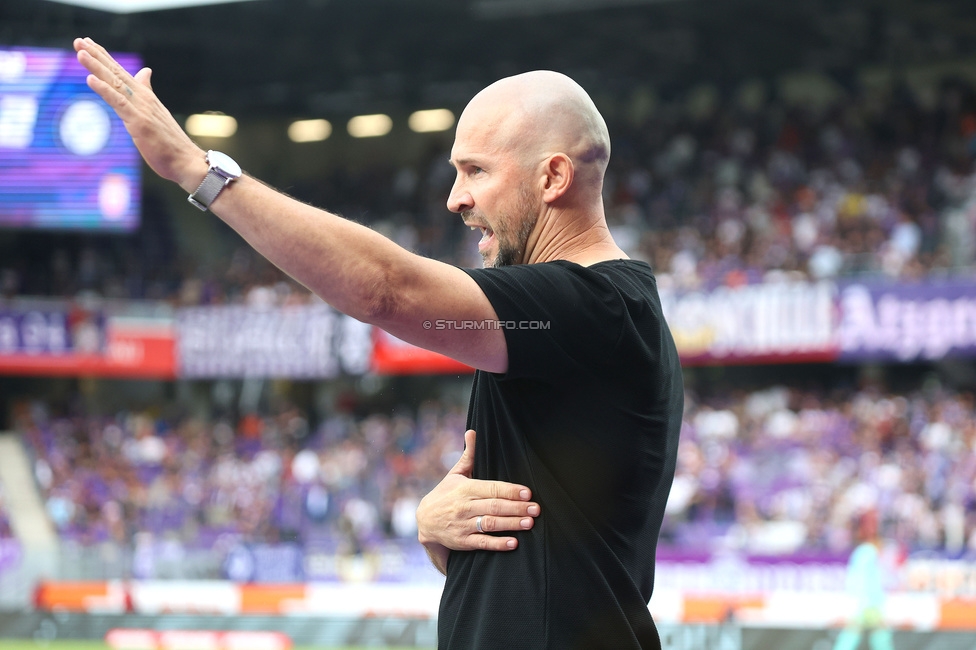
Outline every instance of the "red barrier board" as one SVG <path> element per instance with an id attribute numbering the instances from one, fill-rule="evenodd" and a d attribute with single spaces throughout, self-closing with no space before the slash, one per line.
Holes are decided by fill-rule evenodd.
<path id="1" fill-rule="evenodd" d="M 441 354 L 424 349 L 403 341 L 378 328 L 373 328 L 372 370 L 378 374 L 391 375 L 432 374 L 468 374 L 474 371 L 471 367 Z"/>
<path id="2" fill-rule="evenodd" d="M 175 330 L 171 320 L 109 317 L 99 333 L 104 342 L 97 346 L 81 346 L 56 349 L 26 350 L 18 347 L 6 352 L 0 351 L 0 374 L 47 376 L 84 376 L 159 379 L 172 379 L 176 377 L 176 357 Z"/>

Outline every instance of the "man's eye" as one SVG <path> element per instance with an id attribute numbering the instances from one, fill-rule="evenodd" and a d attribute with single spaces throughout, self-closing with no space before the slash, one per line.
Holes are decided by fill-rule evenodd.
<path id="1" fill-rule="evenodd" d="M 482 168 L 478 167 L 472 167 L 472 174 L 476 174 L 483 173 L 484 170 Z"/>

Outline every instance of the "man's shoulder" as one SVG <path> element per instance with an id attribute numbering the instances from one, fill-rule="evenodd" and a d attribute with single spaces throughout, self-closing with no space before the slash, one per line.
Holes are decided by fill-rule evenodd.
<path id="1" fill-rule="evenodd" d="M 654 275 L 652 269 L 648 263 L 640 260 L 627 258 L 625 259 L 615 259 L 597 262 L 588 266 L 582 267 L 592 272 L 613 276 L 632 277 L 638 279 L 646 279 L 654 282 Z"/>
<path id="2" fill-rule="evenodd" d="M 607 277 L 624 277 L 629 276 L 654 281 L 654 275 L 651 268 L 646 262 L 627 258 L 606 260 L 587 265 L 583 265 L 567 260 L 556 260 L 544 262 L 475 269 L 462 269 L 474 277 L 506 276 L 515 278 L 550 277 L 582 278 Z"/>
<path id="3" fill-rule="evenodd" d="M 630 259 L 614 259 L 583 266 L 571 261 L 563 260 L 481 269 L 466 270 L 494 304 L 501 298 L 505 300 L 517 300 L 520 295 L 544 302 L 558 302 L 569 301 L 569 307 L 585 304 L 655 303 L 659 302 L 656 281 L 650 266 L 646 262 Z"/>

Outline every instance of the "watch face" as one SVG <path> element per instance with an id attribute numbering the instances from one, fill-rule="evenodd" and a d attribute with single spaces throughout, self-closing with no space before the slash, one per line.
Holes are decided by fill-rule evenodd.
<path id="1" fill-rule="evenodd" d="M 231 158 L 222 152 L 210 150 L 207 155 L 207 160 L 211 167 L 216 168 L 223 176 L 234 179 L 241 177 L 242 171 L 239 165 Z"/>

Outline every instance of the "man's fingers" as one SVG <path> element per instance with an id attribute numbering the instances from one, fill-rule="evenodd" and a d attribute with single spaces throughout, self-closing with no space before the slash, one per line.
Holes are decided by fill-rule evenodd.
<path id="1" fill-rule="evenodd" d="M 530 530 L 534 525 L 534 518 L 529 516 L 523 517 L 516 516 L 506 517 L 484 515 L 480 517 L 481 533 L 488 533 L 509 531 Z M 477 519 L 474 527 L 477 528 Z"/>
<path id="2" fill-rule="evenodd" d="M 83 49 L 78 51 L 77 55 L 77 59 L 81 65 L 89 71 L 90 75 L 104 82 L 107 79 L 111 77 L 104 65 L 94 57 L 88 49 Z"/>
<path id="3" fill-rule="evenodd" d="M 87 78 L 87 83 L 89 87 L 114 107 L 118 103 L 113 96 L 117 95 L 119 100 L 124 98 L 120 90 L 116 85 L 117 77 L 109 73 L 105 67 L 98 61 L 86 50 L 83 50 L 78 53 L 78 60 L 90 73 Z"/>
<path id="4" fill-rule="evenodd" d="M 510 551 L 516 549 L 518 545 L 517 539 L 510 537 L 498 537 L 490 535 L 478 535 L 473 538 L 474 543 L 470 548 L 491 551 Z"/>
<path id="5" fill-rule="evenodd" d="M 486 499 L 472 502 L 468 508 L 471 513 L 477 515 L 506 516 L 515 516 L 519 517 L 530 516 L 534 517 L 539 515 L 540 511 L 538 504 L 531 502 L 525 502 L 500 499 Z"/>
<path id="6" fill-rule="evenodd" d="M 105 51 L 86 39 L 80 43 L 80 46 L 76 44 L 76 49 L 78 53 L 77 57 L 80 63 L 93 74 L 104 81 L 106 81 L 115 74 L 112 68 L 114 61 Z"/>
<path id="7" fill-rule="evenodd" d="M 129 77 L 128 73 L 122 67 L 111 55 L 105 48 L 91 39 L 86 37 L 83 41 L 84 49 L 96 60 L 111 74 L 116 74 L 125 77 Z"/>
<path id="8" fill-rule="evenodd" d="M 478 516 L 505 517 L 536 517 L 540 515 L 541 510 L 538 504 L 533 502 L 523 502 L 495 499 L 477 499 L 457 504 L 454 509 L 457 518 L 474 518 Z"/>
<path id="9" fill-rule="evenodd" d="M 122 97 L 131 96 L 136 80 L 102 47 L 88 38 L 75 40 L 75 48 L 78 53 L 77 57 L 79 62 L 93 75 L 98 79 L 104 82 Z M 88 85 L 95 89 L 90 80 Z"/>
<path id="10" fill-rule="evenodd" d="M 114 88 L 109 84 L 94 74 L 89 74 L 87 78 L 87 85 L 97 94 L 111 106 L 118 110 L 124 102 L 124 97 Z"/>
<path id="11" fill-rule="evenodd" d="M 435 544 L 454 550 L 510 551 L 518 548 L 518 540 L 511 536 L 504 536 L 506 532 L 530 531 L 534 526 L 534 518 L 542 513 L 539 504 L 531 501 L 532 493 L 527 487 L 513 483 L 472 479 L 477 435 L 473 429 L 464 433 L 465 447 L 460 458 L 448 474 L 421 502 L 417 510 L 418 538 L 428 550 Z M 135 78 L 141 82 L 143 70 Z"/>
<path id="12" fill-rule="evenodd" d="M 531 491 L 526 487 L 521 485 L 500 481 L 489 481 L 485 480 L 472 484 L 478 497 L 523 502 L 528 501 L 531 497 Z"/>
<path id="13" fill-rule="evenodd" d="M 152 71 L 149 67 L 144 67 L 138 71 L 134 78 L 139 84 L 143 85 L 151 90 L 152 89 L 151 82 L 151 77 Z"/>
<path id="14" fill-rule="evenodd" d="M 474 464 L 475 444 L 475 431 L 469 430 L 464 433 L 465 446 L 460 458 L 450 472 L 451 474 L 459 474 L 471 479 Z"/>

